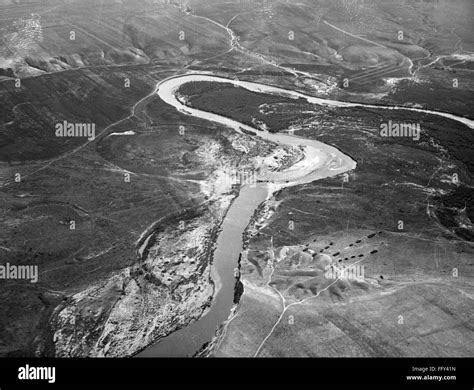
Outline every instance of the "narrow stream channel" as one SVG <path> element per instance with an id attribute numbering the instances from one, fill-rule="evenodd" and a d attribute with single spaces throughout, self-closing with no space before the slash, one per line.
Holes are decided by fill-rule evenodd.
<path id="1" fill-rule="evenodd" d="M 194 355 L 203 345 L 211 340 L 220 324 L 226 321 L 233 305 L 235 280 L 234 273 L 243 244 L 242 234 L 248 224 L 255 210 L 266 198 L 268 193 L 267 186 L 263 184 L 255 186 L 244 186 L 230 207 L 221 227 L 222 230 L 218 237 L 214 257 L 213 265 L 219 280 L 216 281 L 220 288 L 214 296 L 212 305 L 207 314 L 192 324 L 173 333 L 136 356 L 140 357 L 182 357 Z"/>

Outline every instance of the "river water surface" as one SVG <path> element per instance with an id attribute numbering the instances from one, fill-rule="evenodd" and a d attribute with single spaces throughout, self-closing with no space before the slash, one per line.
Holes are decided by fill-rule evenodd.
<path id="1" fill-rule="evenodd" d="M 235 281 L 234 270 L 237 266 L 239 257 L 243 247 L 242 234 L 248 224 L 255 210 L 266 198 L 268 193 L 267 186 L 263 184 L 255 186 L 245 186 L 240 190 L 240 194 L 233 202 L 221 226 L 222 230 L 217 239 L 213 263 L 216 287 L 216 292 L 213 299 L 211 307 L 207 313 L 197 321 L 186 327 L 179 330 L 164 338 L 156 344 L 144 350 L 138 357 L 182 357 L 194 355 L 203 345 L 211 340 L 220 324 L 224 323 L 229 316 L 233 303 Z"/>

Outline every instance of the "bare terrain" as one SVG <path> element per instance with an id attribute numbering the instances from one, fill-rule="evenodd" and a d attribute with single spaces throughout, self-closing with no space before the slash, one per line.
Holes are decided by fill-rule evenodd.
<path id="1" fill-rule="evenodd" d="M 472 356 L 474 352 L 474 260 L 473 128 L 440 116 L 400 110 L 308 104 L 305 100 L 248 91 L 228 83 L 189 83 L 178 92 L 188 106 L 231 118 L 256 130 L 238 133 L 220 124 L 180 113 L 156 96 L 157 85 L 167 78 L 194 72 L 274 86 L 324 99 L 429 109 L 473 119 L 473 4 L 470 0 L 441 1 L 313 0 L 222 2 L 217 0 L 163 1 L 59 1 L 31 2 L 0 0 L 0 199 L 0 263 L 39 266 L 38 284 L 23 280 L 0 280 L 0 356 L 59 356 L 64 357 L 131 356 L 196 321 L 210 310 L 215 292 L 213 253 L 223 220 L 241 186 L 231 180 L 237 172 L 255 172 L 263 159 L 276 171 L 291 168 L 302 154 L 259 138 L 258 131 L 289 134 L 333 146 L 358 163 L 350 173 L 280 189 L 259 206 L 244 234 L 244 245 L 236 274 L 235 303 L 230 316 L 202 351 L 201 356 Z M 381 125 L 390 121 L 420 124 L 420 138 L 380 136 Z M 95 125 L 95 137 L 57 137 L 54 126 L 64 121 Z"/>

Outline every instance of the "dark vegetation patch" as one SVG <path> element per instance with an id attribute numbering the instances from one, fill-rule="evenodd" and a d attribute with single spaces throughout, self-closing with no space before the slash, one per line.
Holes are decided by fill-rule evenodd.
<path id="1" fill-rule="evenodd" d="M 124 88 L 124 74 L 109 72 L 102 69 L 70 71 L 22 80 L 22 88 L 15 88 L 14 80 L 0 83 L 0 112 L 3 123 L 0 127 L 0 153 L 2 161 L 12 162 L 37 160 L 55 157 L 88 142 L 87 137 L 55 137 L 55 125 L 64 121 L 71 123 L 86 123 L 95 124 L 96 137 L 109 125 L 130 115 L 130 106 L 153 89 L 154 81 L 146 75 L 148 68 L 135 69 L 129 68 L 133 73 L 126 76 L 131 79 L 130 88 Z"/>
<path id="2" fill-rule="evenodd" d="M 184 85 L 180 88 L 179 92 L 189 98 L 190 106 L 206 111 L 214 113 L 231 118 L 247 125 L 256 127 L 253 120 L 262 121 L 268 125 L 270 131 L 275 132 L 287 129 L 290 124 L 295 121 L 310 116 L 306 114 L 297 113 L 281 115 L 277 112 L 273 113 L 270 117 L 259 112 L 259 107 L 264 104 L 269 105 L 277 103 L 280 104 L 301 104 L 306 101 L 303 99 L 292 99 L 288 97 L 255 93 L 240 87 L 236 87 L 229 83 L 197 82 L 192 82 Z"/>
<path id="3" fill-rule="evenodd" d="M 453 191 L 445 195 L 437 196 L 433 198 L 434 202 L 436 205 L 435 213 L 440 223 L 452 231 L 461 238 L 470 241 L 474 241 L 474 233 L 471 228 L 466 227 L 465 221 L 461 221 L 460 218 L 463 214 L 468 218 L 470 223 L 474 223 L 474 191 L 472 188 L 464 186 L 460 186 Z"/>

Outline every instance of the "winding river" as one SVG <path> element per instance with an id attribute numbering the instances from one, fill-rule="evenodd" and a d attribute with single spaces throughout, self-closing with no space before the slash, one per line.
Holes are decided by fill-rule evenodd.
<path id="1" fill-rule="evenodd" d="M 175 357 L 192 356 L 205 344 L 213 338 L 218 327 L 228 319 L 233 305 L 234 288 L 235 284 L 234 269 L 237 265 L 239 256 L 242 250 L 242 234 L 248 224 L 256 208 L 276 191 L 282 188 L 312 182 L 316 180 L 341 174 L 356 168 L 356 162 L 336 148 L 317 141 L 286 134 L 274 134 L 251 127 L 223 116 L 189 107 L 178 99 L 177 92 L 181 86 L 187 83 L 200 81 L 229 83 L 254 92 L 277 95 L 298 99 L 304 98 L 311 104 L 335 107 L 361 107 L 392 110 L 404 110 L 440 116 L 462 123 L 474 129 L 474 121 L 448 113 L 409 107 L 376 105 L 346 102 L 318 98 L 282 88 L 256 83 L 230 79 L 201 73 L 191 73 L 185 75 L 168 78 L 158 83 L 153 95 L 157 94 L 163 101 L 173 106 L 181 113 L 221 124 L 242 133 L 242 129 L 251 131 L 266 140 L 284 145 L 302 147 L 304 151 L 304 158 L 286 170 L 269 174 L 269 183 L 242 187 L 238 196 L 231 205 L 221 226 L 222 230 L 217 240 L 213 263 L 213 278 L 217 287 L 214 294 L 212 305 L 205 315 L 188 326 L 173 333 L 141 352 L 137 357 Z"/>

